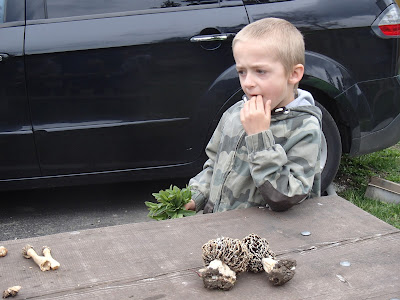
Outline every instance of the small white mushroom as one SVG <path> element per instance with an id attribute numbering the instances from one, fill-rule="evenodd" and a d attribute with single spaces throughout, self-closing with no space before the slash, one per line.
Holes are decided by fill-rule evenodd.
<path id="1" fill-rule="evenodd" d="M 51 269 L 54 270 L 58 269 L 60 267 L 60 263 L 53 258 L 51 254 L 51 249 L 47 246 L 43 246 L 42 250 L 44 257 L 48 259 L 49 260 Z"/>
<path id="2" fill-rule="evenodd" d="M 21 286 L 14 286 L 12 287 L 11 287 L 3 291 L 3 298 L 7 298 L 11 296 L 13 297 L 17 295 L 17 294 L 21 288 Z"/>
<path id="3" fill-rule="evenodd" d="M 284 284 L 293 278 L 295 273 L 295 268 L 297 264 L 296 260 L 286 259 L 279 260 L 275 260 L 272 258 L 262 258 L 262 262 L 264 269 L 268 275 L 270 281 L 273 285 L 277 285 L 279 286 Z"/>
<path id="4" fill-rule="evenodd" d="M 210 262 L 208 266 L 204 268 L 199 270 L 199 275 L 203 280 L 204 286 L 209 289 L 213 289 L 230 290 L 234 285 L 236 281 L 236 273 L 230 269 L 227 265 L 219 260 L 217 259 Z"/>
<path id="5" fill-rule="evenodd" d="M 22 249 L 22 253 L 25 258 L 33 258 L 34 262 L 40 267 L 41 271 L 48 271 L 50 268 L 50 262 L 46 257 L 38 255 L 33 248 L 33 247 L 28 244 Z"/>
<path id="6" fill-rule="evenodd" d="M 5 246 L 0 246 L 0 257 L 2 257 L 6 256 L 8 252 L 7 248 L 3 247 Z"/>

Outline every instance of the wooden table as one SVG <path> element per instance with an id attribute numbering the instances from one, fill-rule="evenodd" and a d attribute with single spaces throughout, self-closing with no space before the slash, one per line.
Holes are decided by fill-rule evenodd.
<path id="1" fill-rule="evenodd" d="M 17 240 L 0 242 L 9 249 L 8 255 L 0 259 L 0 291 L 14 285 L 21 285 L 22 289 L 15 299 L 199 299 L 389 299 L 400 298 L 400 231 L 365 212 L 340 197 L 327 196 L 309 200 L 283 213 L 273 212 L 264 208 L 254 208 L 215 214 L 201 215 L 175 220 L 139 223 Z M 247 273 L 239 275 L 235 288 L 226 292 L 206 289 L 195 271 L 202 267 L 201 246 L 209 240 L 224 236 L 241 239 L 252 232 L 269 239 L 271 249 L 277 253 L 279 258 L 293 258 L 297 260 L 296 276 L 282 287 L 271 286 L 264 273 L 255 274 Z M 41 272 L 34 262 L 22 257 L 21 248 L 28 243 L 39 251 L 44 244 L 51 247 L 53 255 L 61 264 L 60 270 Z M 302 236 L 302 231 L 309 231 L 312 235 Z M 340 262 L 348 262 L 351 266 L 342 266 Z"/>

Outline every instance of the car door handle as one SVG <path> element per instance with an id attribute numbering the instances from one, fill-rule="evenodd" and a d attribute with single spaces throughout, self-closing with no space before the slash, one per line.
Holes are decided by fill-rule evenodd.
<path id="1" fill-rule="evenodd" d="M 196 43 L 197 42 L 205 42 L 224 41 L 230 39 L 231 39 L 237 34 L 233 33 L 224 33 L 222 34 L 203 35 L 201 35 L 192 37 L 190 40 L 190 42 Z"/>
<path id="2" fill-rule="evenodd" d="M 5 60 L 9 57 L 9 55 L 4 53 L 0 53 L 0 62 L 1 62 Z"/>

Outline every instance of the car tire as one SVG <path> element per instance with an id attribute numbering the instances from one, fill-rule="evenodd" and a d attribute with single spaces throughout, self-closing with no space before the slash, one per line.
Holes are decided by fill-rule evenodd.
<path id="1" fill-rule="evenodd" d="M 321 167 L 321 193 L 323 194 L 332 182 L 338 170 L 340 163 L 342 152 L 342 147 L 340 134 L 337 126 L 332 116 L 320 103 L 316 103 L 316 106 L 320 108 L 322 112 L 322 132 L 323 134 L 321 138 L 321 155 L 320 159 Z"/>

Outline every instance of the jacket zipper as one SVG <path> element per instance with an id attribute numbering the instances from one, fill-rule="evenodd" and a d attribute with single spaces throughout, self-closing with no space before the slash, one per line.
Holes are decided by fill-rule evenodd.
<path id="1" fill-rule="evenodd" d="M 231 172 L 232 170 L 232 166 L 226 174 L 225 173 L 224 179 L 219 192 L 220 196 L 218 197 L 218 201 L 215 202 L 213 209 L 213 213 L 217 211 L 215 210 L 219 207 L 222 197 L 223 188 L 224 188 L 227 178 Z M 246 134 L 245 130 L 241 135 L 236 145 L 234 155 L 231 161 L 231 167 L 234 162 L 236 157 L 237 151 L 238 148 Z"/>

